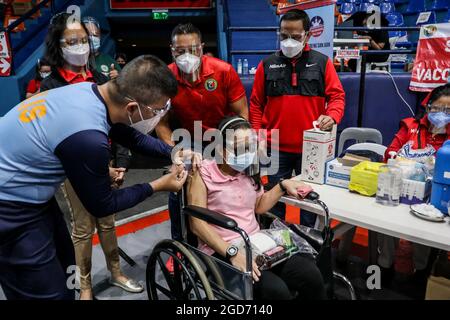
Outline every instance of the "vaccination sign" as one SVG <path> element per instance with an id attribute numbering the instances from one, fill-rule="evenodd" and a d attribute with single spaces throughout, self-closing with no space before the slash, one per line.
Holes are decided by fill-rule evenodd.
<path id="1" fill-rule="evenodd" d="M 168 0 L 164 1 L 158 0 L 110 0 L 111 9 L 198 9 L 211 8 L 211 0 Z"/>
<path id="2" fill-rule="evenodd" d="M 324 54 L 333 59 L 333 48 L 334 26 L 334 7 L 335 1 L 317 0 L 313 0 L 309 1 L 305 1 L 297 4 L 279 4 L 277 12 L 281 15 L 292 9 L 296 9 L 305 10 L 309 16 L 311 21 L 310 32 L 310 37 L 309 44 L 311 48 Z"/>
<path id="3" fill-rule="evenodd" d="M 435 24 L 425 25 L 421 27 L 418 47 L 410 84 L 410 89 L 413 91 L 427 92 L 441 85 L 446 84 L 450 76 L 450 23 L 444 23 L 442 24 Z"/>
<path id="4" fill-rule="evenodd" d="M 11 73 L 11 64 L 12 60 L 11 57 L 9 44 L 7 36 L 5 32 L 0 32 L 0 76 L 9 76 Z"/>

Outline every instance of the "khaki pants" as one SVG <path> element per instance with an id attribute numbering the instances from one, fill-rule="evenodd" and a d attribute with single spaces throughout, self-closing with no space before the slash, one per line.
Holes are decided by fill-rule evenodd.
<path id="1" fill-rule="evenodd" d="M 67 179 L 64 184 L 65 193 L 72 215 L 72 239 L 75 251 L 76 263 L 80 270 L 80 286 L 82 290 L 91 289 L 92 242 L 93 236 L 97 227 L 97 230 L 101 246 L 105 256 L 107 267 L 113 278 L 121 275 L 120 266 L 120 262 L 117 239 L 115 231 L 115 220 L 113 215 L 102 218 L 96 218 L 89 213 L 84 207 L 75 192 L 70 182 Z"/>

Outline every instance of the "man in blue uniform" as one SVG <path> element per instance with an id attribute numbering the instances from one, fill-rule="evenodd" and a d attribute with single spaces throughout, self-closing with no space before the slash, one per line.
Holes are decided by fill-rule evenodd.
<path id="1" fill-rule="evenodd" d="M 74 299 L 74 292 L 68 285 L 75 261 L 72 242 L 54 195 L 61 182 L 68 178 L 85 208 L 95 217 L 103 217 L 134 206 L 158 191 L 179 191 L 188 175 L 182 166 L 174 166 L 171 173 L 149 183 L 144 183 L 117 190 L 112 190 L 108 167 L 110 156 L 109 138 L 135 151 L 143 154 L 170 157 L 172 148 L 161 141 L 145 134 L 155 126 L 157 116 L 170 108 L 170 99 L 177 94 L 177 83 L 175 77 L 162 61 L 152 56 L 141 56 L 128 64 L 117 78 L 101 86 L 90 83 L 81 83 L 41 93 L 16 106 L 0 120 L 0 282 L 7 299 Z"/>

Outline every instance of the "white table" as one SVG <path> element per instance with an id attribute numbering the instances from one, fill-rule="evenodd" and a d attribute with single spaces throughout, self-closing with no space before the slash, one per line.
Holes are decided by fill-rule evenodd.
<path id="1" fill-rule="evenodd" d="M 446 216 L 446 221 L 438 223 L 426 221 L 416 217 L 410 213 L 409 206 L 402 204 L 396 207 L 390 207 L 384 206 L 375 202 L 375 198 L 362 196 L 354 193 L 351 193 L 346 189 L 326 185 L 310 184 L 314 190 L 320 195 L 320 199 L 328 206 L 331 218 L 336 219 L 342 222 L 361 227 L 377 232 L 388 235 L 444 250 L 450 252 L 450 218 Z M 320 215 L 324 214 L 320 206 L 306 201 L 302 201 L 289 197 L 284 197 L 280 200 L 287 204 L 295 206 L 315 213 Z"/>
<path id="2" fill-rule="evenodd" d="M 342 47 L 349 46 L 353 47 L 357 46 L 360 48 L 362 48 L 364 46 L 368 46 L 370 42 L 368 39 L 361 38 L 357 38 L 355 39 L 333 39 L 333 44 L 336 46 Z"/>

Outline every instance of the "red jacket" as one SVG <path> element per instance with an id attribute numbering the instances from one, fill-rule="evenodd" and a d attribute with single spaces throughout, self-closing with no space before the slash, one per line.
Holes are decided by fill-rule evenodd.
<path id="1" fill-rule="evenodd" d="M 331 60 L 326 56 L 312 50 L 306 45 L 304 53 L 297 61 L 287 58 L 278 53 L 268 57 L 258 65 L 255 77 L 250 103 L 250 121 L 254 129 L 280 129 L 280 151 L 295 153 L 302 153 L 303 131 L 313 128 L 312 122 L 318 119 L 320 115 L 327 115 L 333 118 L 336 123 L 340 122 L 344 114 L 345 98 L 345 93 Z M 286 93 L 280 91 L 277 95 L 276 88 L 277 79 Z M 271 73 L 279 67 L 278 75 L 271 74 L 268 80 L 267 73 Z M 278 79 L 279 75 L 283 75 L 284 79 Z M 270 84 L 274 80 L 273 84 L 270 88 Z M 281 89 L 279 84 L 277 90 Z M 270 144 L 270 131 L 269 139 Z"/>
<path id="2" fill-rule="evenodd" d="M 385 159 L 389 159 L 389 152 L 393 151 L 397 152 L 409 142 L 411 142 L 411 146 L 413 150 L 422 149 L 426 148 L 428 144 L 433 147 L 436 152 L 443 144 L 446 140 L 450 139 L 450 125 L 447 125 L 446 130 L 446 134 L 440 134 L 433 136 L 429 130 L 430 124 L 426 114 L 422 119 L 418 120 L 412 118 L 408 118 L 401 121 L 400 125 L 400 129 L 387 149 L 385 153 Z"/>

